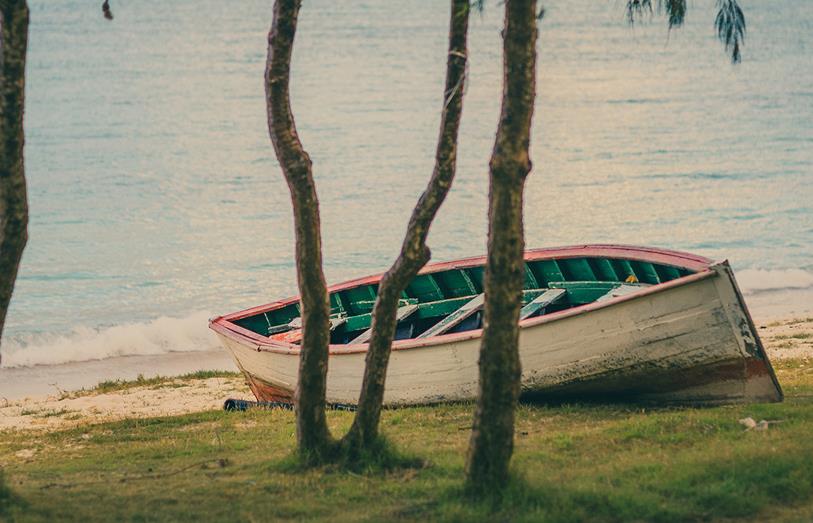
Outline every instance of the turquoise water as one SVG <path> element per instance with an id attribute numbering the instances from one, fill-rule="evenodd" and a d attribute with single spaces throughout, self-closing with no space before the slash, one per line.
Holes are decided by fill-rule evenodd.
<path id="1" fill-rule="evenodd" d="M 271 1 L 226 2 L 211 0 L 114 2 L 115 21 L 105 22 L 96 2 L 32 0 L 26 111 L 26 155 L 31 211 L 30 238 L 7 323 L 3 365 L 7 367 L 214 347 L 206 328 L 207 317 L 296 293 L 290 202 L 267 135 L 262 82 Z M 539 91 L 532 145 L 535 169 L 528 181 L 526 213 L 528 247 L 595 242 L 614 242 L 663 246 L 732 261 L 747 292 L 813 285 L 813 4 L 791 0 L 773 2 L 741 1 L 749 23 L 742 64 L 732 68 L 713 34 L 714 0 L 693 1 L 685 28 L 667 33 L 663 19 L 631 29 L 624 23 L 623 2 L 548 2 L 539 40 Z M 431 172 L 441 102 L 448 17 L 446 2 L 381 0 L 360 2 L 308 1 L 302 11 L 294 58 L 293 104 L 302 140 L 313 159 L 322 211 L 325 269 L 330 282 L 383 270 L 396 254 L 409 213 Z M 500 7 L 493 2 L 471 20 L 469 85 L 465 100 L 457 181 L 429 236 L 435 261 L 479 254 L 485 251 L 487 164 L 499 110 L 501 86 Z"/>

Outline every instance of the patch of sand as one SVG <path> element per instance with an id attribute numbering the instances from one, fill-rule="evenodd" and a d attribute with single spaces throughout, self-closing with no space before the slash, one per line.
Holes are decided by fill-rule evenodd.
<path id="1" fill-rule="evenodd" d="M 157 385 L 140 386 L 104 393 L 90 391 L 54 396 L 28 398 L 10 402 L 0 402 L 0 430 L 57 430 L 85 424 L 125 419 L 175 415 L 220 409 L 227 398 L 254 399 L 241 377 L 180 380 L 168 380 Z"/>
<path id="2" fill-rule="evenodd" d="M 758 332 L 771 360 L 797 359 L 806 360 L 813 358 L 813 317 L 807 317 L 777 321 L 764 324 L 758 324 Z"/>

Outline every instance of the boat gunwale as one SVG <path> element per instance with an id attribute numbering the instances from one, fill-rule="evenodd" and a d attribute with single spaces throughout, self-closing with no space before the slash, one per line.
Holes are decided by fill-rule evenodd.
<path id="1" fill-rule="evenodd" d="M 520 330 L 563 319 L 576 316 L 622 303 L 707 279 L 718 275 L 712 268 L 700 272 L 663 283 L 644 288 L 640 291 L 601 302 L 593 302 L 544 315 L 519 321 Z M 211 329 L 243 344 L 247 341 L 256 346 L 256 351 L 286 354 L 300 354 L 300 345 L 273 340 L 217 317 L 210 324 Z M 392 345 L 392 351 L 422 348 L 459 342 L 482 337 L 483 328 L 466 331 L 439 335 L 423 339 L 417 338 L 395 340 Z M 361 344 L 329 344 L 329 355 L 341 355 L 367 353 L 368 343 Z"/>
<path id="2" fill-rule="evenodd" d="M 520 321 L 518 326 L 523 329 L 582 314 L 706 279 L 718 275 L 712 267 L 713 260 L 688 253 L 663 249 L 607 244 L 594 244 L 529 250 L 525 252 L 525 262 L 534 261 L 583 257 L 603 257 L 617 258 L 676 266 L 698 272 L 666 282 L 643 288 L 637 292 L 600 302 L 593 302 Z M 291 355 L 300 353 L 300 345 L 274 340 L 238 325 L 234 321 L 289 305 L 299 300 L 299 296 L 292 297 L 210 319 L 211 329 L 244 345 L 248 342 L 259 351 Z M 483 328 L 440 335 L 422 339 L 413 338 L 393 341 L 392 350 L 407 350 L 459 342 L 482 337 Z M 424 267 L 419 274 L 428 274 L 454 269 L 483 265 L 487 259 L 485 255 L 431 264 Z M 367 353 L 368 343 L 358 344 L 329 344 L 329 355 L 341 355 Z M 328 288 L 329 293 L 378 282 L 383 275 L 382 273 L 336 284 Z"/>

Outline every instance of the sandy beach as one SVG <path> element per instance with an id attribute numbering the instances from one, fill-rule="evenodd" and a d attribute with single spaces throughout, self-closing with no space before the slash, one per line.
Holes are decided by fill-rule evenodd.
<path id="1" fill-rule="evenodd" d="M 254 399 L 241 377 L 216 377 L 204 379 L 189 379 L 171 378 L 142 386 L 127 386 L 108 392 L 97 390 L 85 390 L 45 396 L 38 396 L 0 403 L 0 430 L 57 430 L 85 424 L 125 419 L 175 415 L 221 408 L 226 398 Z"/>
<path id="2" fill-rule="evenodd" d="M 187 379 L 175 378 L 151 382 L 142 386 L 129 384 L 118 390 L 108 391 L 95 389 L 56 393 L 45 396 L 34 396 L 16 400 L 2 400 L 0 408 L 0 431 L 53 431 L 88 424 L 125 419 L 175 415 L 217 409 L 221 408 L 226 398 L 254 399 L 241 377 L 231 376 L 202 379 Z M 813 317 L 799 317 L 757 323 L 760 335 L 772 361 L 795 360 L 806 366 L 813 357 Z"/>

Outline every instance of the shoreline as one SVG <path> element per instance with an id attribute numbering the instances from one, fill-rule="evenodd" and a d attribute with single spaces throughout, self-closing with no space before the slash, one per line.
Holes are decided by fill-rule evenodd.
<path id="1" fill-rule="evenodd" d="M 140 377 L 135 381 L 108 381 L 97 387 L 99 381 L 77 391 L 58 390 L 48 395 L 35 395 L 16 399 L 0 398 L 0 431 L 55 431 L 79 426 L 126 419 L 176 415 L 220 409 L 227 398 L 254 399 L 242 377 L 235 372 L 233 362 L 229 368 L 216 370 L 196 368 L 199 372 L 184 376 L 172 375 L 160 378 Z M 813 359 L 813 315 L 758 322 L 757 329 L 770 359 L 775 364 L 792 361 L 803 367 Z M 203 367 L 212 362 L 223 362 L 224 350 L 216 353 L 194 353 L 197 367 Z M 139 357 L 123 357 L 115 360 L 132 360 Z M 189 359 L 189 353 L 184 353 L 185 359 Z"/>
<path id="2" fill-rule="evenodd" d="M 225 350 L 219 348 L 215 350 L 174 352 L 155 355 L 137 355 L 121 356 L 96 360 L 72 362 L 54 365 L 40 365 L 29 367 L 19 367 L 0 369 L 0 382 L 2 386 L 0 393 L 0 400 L 12 401 L 30 397 L 38 397 L 73 392 L 94 387 L 101 382 L 115 380 L 133 380 L 141 376 L 148 378 L 159 376 L 177 376 L 194 372 L 211 370 L 237 372 L 237 368 L 230 356 Z"/>
<path id="3" fill-rule="evenodd" d="M 36 350 L 53 351 L 57 357 L 67 348 L 76 350 L 80 354 L 93 354 L 85 349 L 87 344 L 102 349 L 102 353 L 110 353 L 110 344 L 121 344 L 112 352 L 126 355 L 50 364 L 46 363 L 27 366 L 0 367 L 0 401 L 14 401 L 29 397 L 39 397 L 91 388 L 102 381 L 117 380 L 132 380 L 138 377 L 176 376 L 204 370 L 238 371 L 236 366 L 228 353 L 221 348 L 217 339 L 202 322 L 195 321 L 202 332 L 188 330 L 188 320 L 194 316 L 180 320 L 169 318 L 162 319 L 161 334 L 167 335 L 167 322 L 171 331 L 177 328 L 186 329 L 181 344 L 174 335 L 154 340 L 155 334 L 142 329 L 160 321 L 134 324 L 130 326 L 118 326 L 96 332 L 90 338 L 64 339 L 55 347 L 39 345 Z M 813 287 L 799 288 L 771 289 L 752 291 L 744 296 L 757 328 L 813 317 Z M 159 345 L 179 350 L 146 354 L 127 354 L 126 349 L 142 337 Z"/>

